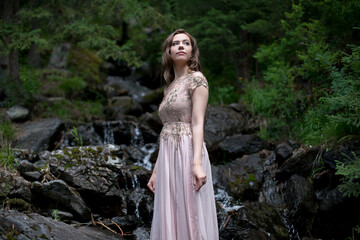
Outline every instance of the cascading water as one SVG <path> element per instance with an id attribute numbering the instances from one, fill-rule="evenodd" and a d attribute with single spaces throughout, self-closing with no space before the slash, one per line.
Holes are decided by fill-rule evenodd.
<path id="1" fill-rule="evenodd" d="M 109 144 L 114 144 L 114 134 L 113 129 L 111 125 L 111 122 L 105 122 L 104 127 L 104 145 Z"/>

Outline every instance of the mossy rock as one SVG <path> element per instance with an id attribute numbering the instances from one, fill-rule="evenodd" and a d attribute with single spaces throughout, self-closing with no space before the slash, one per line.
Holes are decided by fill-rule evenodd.
<path id="1" fill-rule="evenodd" d="M 15 209 L 20 211 L 24 211 L 29 210 L 30 206 L 30 204 L 24 200 L 19 198 L 12 198 L 14 199 L 9 199 L 7 202 L 8 207 L 11 209 Z"/>
<path id="2" fill-rule="evenodd" d="M 102 82 L 103 78 L 100 69 L 102 61 L 98 56 L 89 50 L 81 48 L 75 47 L 70 50 L 68 59 L 69 63 L 69 68 L 73 71 L 82 76 L 90 88 L 96 88 L 97 85 Z"/>

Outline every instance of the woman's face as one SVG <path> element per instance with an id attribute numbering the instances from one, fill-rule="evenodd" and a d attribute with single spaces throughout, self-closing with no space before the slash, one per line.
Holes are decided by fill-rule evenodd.
<path id="1" fill-rule="evenodd" d="M 170 55 L 174 63 L 187 62 L 190 60 L 192 53 L 192 48 L 190 38 L 185 34 L 181 33 L 174 36 L 172 42 L 170 50 Z"/>

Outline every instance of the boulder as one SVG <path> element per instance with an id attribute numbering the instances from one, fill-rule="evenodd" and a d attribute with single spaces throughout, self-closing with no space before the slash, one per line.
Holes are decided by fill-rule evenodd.
<path id="1" fill-rule="evenodd" d="M 267 143 L 259 137 L 255 135 L 250 135 L 234 134 L 236 135 L 226 137 L 220 144 L 217 153 L 217 162 L 221 163 L 230 161 L 241 157 L 246 154 L 250 154 L 258 152 L 263 149 L 267 147 Z"/>
<path id="2" fill-rule="evenodd" d="M 84 125 L 80 125 L 75 127 L 77 132 L 80 137 L 81 135 L 82 142 L 82 146 L 100 146 L 104 144 L 104 141 L 100 135 L 96 132 L 94 127 L 93 124 L 86 124 Z M 60 147 L 62 149 L 66 147 L 73 146 L 81 146 L 81 143 L 76 141 L 74 136 L 73 133 L 74 129 L 72 128 L 68 130 L 67 130 L 65 134 L 64 135 L 64 139 Z M 111 142 L 105 142 L 107 143 L 105 144 L 109 143 Z"/>
<path id="3" fill-rule="evenodd" d="M 132 97 L 126 96 L 122 96 L 118 97 L 114 97 L 108 100 L 108 104 L 106 110 L 106 115 L 108 120 L 116 120 L 121 119 L 121 115 L 132 115 L 139 116 L 142 114 L 143 110 L 140 104 L 134 101 Z"/>
<path id="4" fill-rule="evenodd" d="M 224 165 L 212 166 L 212 175 L 214 180 L 214 184 L 218 187 L 228 190 L 230 195 L 242 200 L 250 200 L 254 201 L 258 199 L 263 179 L 264 164 L 269 158 L 273 157 L 274 153 L 272 151 L 264 150 L 261 152 L 249 155 L 244 156 Z"/>
<path id="5" fill-rule="evenodd" d="M 142 225 L 142 223 L 140 219 L 134 215 L 132 215 L 126 214 L 128 215 L 120 216 L 116 216 L 110 219 L 114 222 L 119 226 L 121 226 L 122 230 L 125 232 L 130 232 L 134 231 L 137 227 Z M 113 230 L 117 230 L 117 227 L 114 223 L 110 222 L 108 226 L 110 226 Z"/>
<path id="6" fill-rule="evenodd" d="M 163 95 L 164 87 L 160 87 L 160 88 L 153 90 L 145 95 L 141 97 L 140 103 L 145 111 L 150 112 L 157 110 L 163 98 Z"/>
<path id="7" fill-rule="evenodd" d="M 293 148 L 291 145 L 285 142 L 283 142 L 276 146 L 275 153 L 276 151 L 276 158 L 279 165 L 279 166 L 286 160 L 291 157 L 294 149 Z"/>
<path id="8" fill-rule="evenodd" d="M 294 174 L 298 174 L 305 177 L 309 176 L 310 173 L 313 168 L 314 163 L 319 155 L 320 150 L 318 147 L 306 148 L 308 147 L 304 147 L 297 149 L 293 152 L 293 156 L 289 158 L 285 161 L 284 162 L 277 171 L 276 174 L 276 178 L 281 181 L 283 181 L 287 179 L 293 175 Z"/>
<path id="9" fill-rule="evenodd" d="M 353 227 L 357 225 L 359 220 L 360 212 L 360 204 L 359 206 L 360 197 L 357 198 L 353 197 L 344 197 L 337 187 L 333 189 L 324 189 L 316 193 L 317 198 L 319 206 L 319 208 L 314 218 L 311 233 L 312 236 L 325 239 L 346 239 L 350 234 L 353 230 Z M 357 239 L 356 237 L 353 239 Z"/>
<path id="10" fill-rule="evenodd" d="M 0 234 L 8 236 L 8 239 L 48 239 L 61 240 L 66 239 L 89 240 L 115 240 L 124 239 L 119 235 L 107 231 L 103 231 L 99 229 L 87 226 L 76 228 L 60 221 L 57 221 L 50 218 L 47 218 L 35 213 L 26 214 L 13 210 L 4 210 L 0 209 Z"/>
<path id="11" fill-rule="evenodd" d="M 128 209 L 127 207 L 128 214 L 137 216 L 140 219 L 148 226 L 146 227 L 151 227 L 151 223 L 153 214 L 153 205 L 154 203 L 152 193 L 149 191 L 143 188 L 137 188 L 131 191 L 130 191 L 128 196 L 127 199 Z"/>
<path id="12" fill-rule="evenodd" d="M 354 158 L 353 153 L 358 156 L 360 155 L 360 138 L 353 138 L 341 143 L 340 145 L 336 146 L 329 150 L 325 150 L 322 155 L 322 158 L 324 162 L 326 167 L 330 169 L 335 170 L 336 166 L 336 161 L 339 161 L 344 162 L 349 161 L 349 158 L 352 159 Z"/>
<path id="13" fill-rule="evenodd" d="M 314 190 L 312 186 L 309 181 L 305 178 L 296 174 L 290 177 L 285 183 L 284 190 L 284 198 L 288 209 L 287 217 L 295 227 L 301 236 L 306 236 L 306 233 L 311 229 L 312 225 L 312 220 L 317 210 L 317 205 Z"/>
<path id="14" fill-rule="evenodd" d="M 19 198 L 24 200 L 28 202 L 30 202 L 31 198 L 31 194 L 30 187 L 31 183 L 27 181 L 22 177 L 18 175 L 15 173 L 9 171 L 2 168 L 0 168 L 0 200 L 2 200 L 6 198 Z"/>
<path id="15" fill-rule="evenodd" d="M 67 148 L 53 152 L 48 159 L 52 175 L 56 176 L 77 190 L 90 208 L 94 211 L 102 214 L 106 216 L 123 215 L 123 210 L 126 206 L 122 190 L 120 189 L 118 181 L 121 168 L 125 165 L 125 161 L 116 157 L 120 148 L 115 146 L 111 148 L 97 147 Z M 106 202 L 106 204 L 99 204 L 99 202 Z"/>
<path id="16" fill-rule="evenodd" d="M 145 123 L 154 131 L 159 135 L 162 129 L 163 125 L 161 121 L 161 120 L 157 114 L 158 113 L 151 113 L 147 112 L 141 116 L 139 120 L 144 123 Z"/>
<path id="17" fill-rule="evenodd" d="M 227 240 L 227 239 L 252 240 L 262 240 L 260 239 L 274 240 L 289 239 L 289 234 L 283 219 L 276 209 L 272 206 L 268 204 L 264 203 L 245 203 L 243 207 L 236 211 L 229 213 L 228 219 L 228 223 L 221 229 L 220 234 L 220 239 Z"/>
<path id="18" fill-rule="evenodd" d="M 25 160 L 30 161 L 28 162 L 33 163 L 39 160 L 39 156 L 38 153 L 31 149 L 21 149 L 15 148 L 11 150 L 13 150 L 13 153 L 18 162 Z"/>
<path id="19" fill-rule="evenodd" d="M 23 130 L 21 134 L 16 140 L 14 144 L 17 148 L 31 149 L 37 152 L 54 149 L 55 145 L 53 144 L 59 139 L 62 134 L 60 132 L 64 130 L 65 126 L 62 120 L 54 118 L 52 119 L 43 119 L 25 124 L 23 127 Z"/>
<path id="20" fill-rule="evenodd" d="M 60 180 L 54 180 L 46 183 L 34 182 L 33 181 L 32 186 L 33 202 L 37 205 L 43 208 L 58 208 L 61 210 L 67 210 L 76 215 L 78 219 L 85 220 L 90 220 L 90 210 L 84 201 L 78 193 L 74 189 L 67 185 L 64 181 Z"/>
<path id="21" fill-rule="evenodd" d="M 231 136 L 235 134 L 240 133 L 244 130 L 246 123 L 245 117 L 231 108 L 222 106 L 218 106 L 214 107 L 212 106 L 208 106 L 206 114 L 206 119 L 204 129 L 205 129 L 204 136 L 207 148 L 210 153 L 215 150 L 220 142 L 225 139 L 226 136 Z"/>
<path id="22" fill-rule="evenodd" d="M 23 121 L 27 119 L 29 115 L 29 110 L 27 108 L 20 106 L 16 105 L 8 109 L 6 112 L 11 121 L 17 122 L 19 121 Z"/>
<path id="23" fill-rule="evenodd" d="M 71 48 L 71 44 L 69 43 L 63 43 L 53 48 L 50 58 L 48 66 L 50 68 L 58 68 L 63 69 L 61 68 L 66 68 L 68 61 L 68 55 Z"/>

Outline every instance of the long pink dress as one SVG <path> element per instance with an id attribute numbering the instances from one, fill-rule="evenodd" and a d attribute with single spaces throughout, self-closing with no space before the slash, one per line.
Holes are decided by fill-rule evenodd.
<path id="1" fill-rule="evenodd" d="M 159 115 L 164 125 L 160 135 L 160 144 L 157 162 L 157 169 L 155 193 L 154 211 L 150 237 L 151 240 L 219 240 L 217 219 L 210 163 L 205 143 L 203 143 L 202 152 L 202 165 L 207 177 L 207 182 L 199 191 L 195 191 L 193 184 L 192 166 L 193 160 L 193 151 L 191 121 L 192 115 L 192 93 L 195 88 L 201 86 L 208 88 L 208 84 L 204 76 L 201 72 L 194 72 L 183 76 L 170 84 L 164 91 L 164 98 L 159 107 Z"/>

